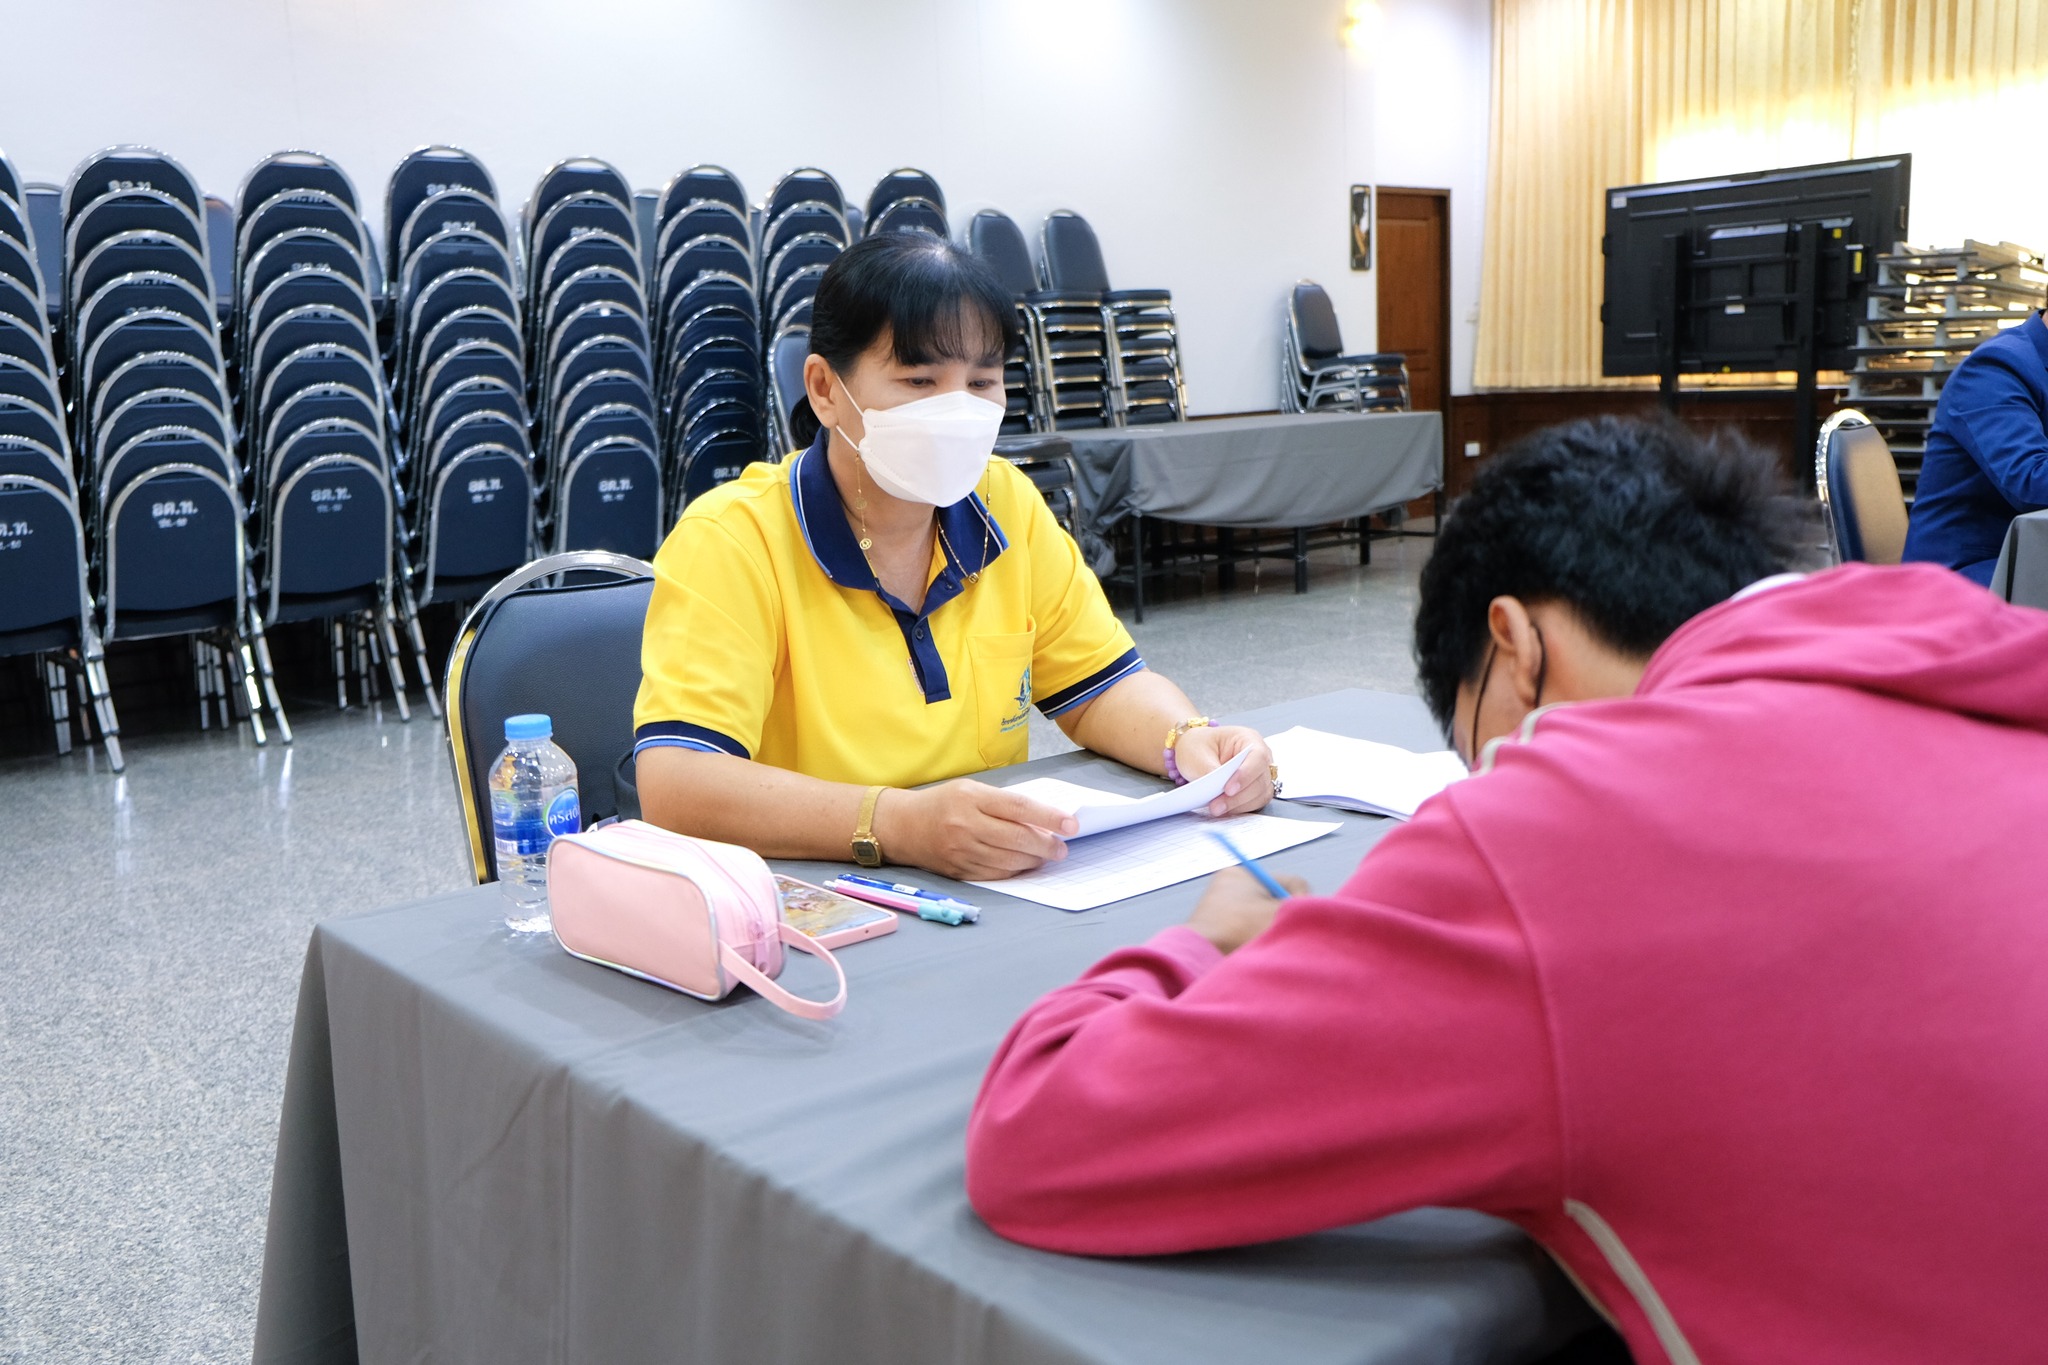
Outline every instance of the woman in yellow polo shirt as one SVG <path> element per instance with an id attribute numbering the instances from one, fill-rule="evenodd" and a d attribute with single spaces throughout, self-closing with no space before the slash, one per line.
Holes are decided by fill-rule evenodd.
<path id="1" fill-rule="evenodd" d="M 965 776 L 1027 758 L 1027 711 L 1034 704 L 1078 744 L 1135 767 L 1189 781 L 1251 750 L 1211 815 L 1258 810 L 1271 799 L 1270 756 L 1255 730 L 1210 725 L 1172 682 L 1147 669 L 1071 538 L 1056 524 L 1030 479 L 991 452 L 1003 414 L 1003 362 L 1018 334 L 1013 302 L 982 262 L 924 234 L 885 234 L 856 243 L 827 270 L 816 295 L 799 434 L 816 438 L 779 464 L 762 463 L 691 503 L 657 555 L 635 718 L 637 781 L 645 817 L 674 830 L 749 846 L 767 856 L 913 864 L 959 878 L 1002 878 L 1062 857 L 1073 822 L 1061 812 Z"/>

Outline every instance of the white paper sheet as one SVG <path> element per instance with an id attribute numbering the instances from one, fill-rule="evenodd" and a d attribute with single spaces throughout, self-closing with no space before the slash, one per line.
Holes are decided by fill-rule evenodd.
<path id="1" fill-rule="evenodd" d="M 1032 779 L 1006 788 L 1075 816 L 1081 828 L 1071 838 L 1081 838 L 1200 809 L 1222 793 L 1223 787 L 1248 756 L 1240 754 L 1199 779 L 1140 800 L 1051 778 Z"/>
<path id="2" fill-rule="evenodd" d="M 1413 816 L 1423 802 L 1469 774 L 1455 752 L 1418 753 L 1392 746 L 1297 726 L 1268 738 L 1267 742 L 1280 772 L 1285 799 L 1407 819 Z"/>
<path id="3" fill-rule="evenodd" d="M 1318 838 L 1339 828 L 1338 821 L 1301 821 L 1256 814 L 1217 819 L 1186 814 L 1069 842 L 1067 858 L 1021 876 L 973 884 L 1067 911 L 1084 911 L 1235 866 L 1237 861 L 1211 837 L 1209 831 L 1224 831 L 1248 857 L 1261 858 Z"/>

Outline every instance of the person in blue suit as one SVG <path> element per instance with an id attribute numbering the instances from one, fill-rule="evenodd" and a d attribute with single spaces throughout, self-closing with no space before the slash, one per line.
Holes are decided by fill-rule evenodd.
<path id="1" fill-rule="evenodd" d="M 2048 327 L 2040 312 L 1978 345 L 1947 380 L 1930 429 L 1902 558 L 1943 564 L 1988 587 L 2010 520 L 2017 515 L 2048 507 Z"/>

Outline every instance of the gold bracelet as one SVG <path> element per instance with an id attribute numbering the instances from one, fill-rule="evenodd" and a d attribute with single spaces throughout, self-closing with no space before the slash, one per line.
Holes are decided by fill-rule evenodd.
<path id="1" fill-rule="evenodd" d="M 1164 741 L 1163 766 L 1166 776 L 1178 785 L 1185 784 L 1186 780 L 1179 769 L 1176 753 L 1178 741 L 1191 729 L 1213 726 L 1213 722 L 1208 716 L 1196 716 L 1175 725 L 1168 731 Z"/>

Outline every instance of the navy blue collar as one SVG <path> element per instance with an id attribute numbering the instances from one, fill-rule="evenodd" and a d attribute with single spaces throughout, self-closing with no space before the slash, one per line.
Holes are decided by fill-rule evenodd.
<path id="1" fill-rule="evenodd" d="M 948 673 L 926 621 L 935 611 L 961 593 L 968 577 L 981 571 L 1008 547 L 1007 538 L 977 493 L 938 511 L 938 523 L 945 536 L 940 545 L 947 564 L 929 584 L 922 605 L 915 610 L 886 591 L 876 579 L 848 518 L 829 464 L 827 432 L 821 431 L 812 444 L 790 460 L 790 481 L 794 509 L 808 548 L 827 578 L 844 588 L 871 591 L 889 608 L 901 632 L 920 688 L 928 705 L 951 698 Z"/>
<path id="2" fill-rule="evenodd" d="M 811 445 L 790 460 L 791 492 L 800 529 L 815 560 L 829 579 L 841 586 L 877 592 L 899 612 L 912 609 L 894 600 L 880 587 L 859 545 L 831 471 L 827 447 L 830 432 L 821 430 Z M 967 575 L 981 572 L 1009 546 L 1006 536 L 977 492 L 937 512 L 947 566 L 932 583 L 922 610 L 911 614 L 925 616 L 958 593 Z"/>

